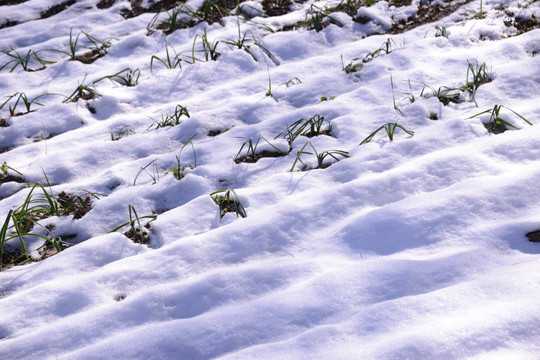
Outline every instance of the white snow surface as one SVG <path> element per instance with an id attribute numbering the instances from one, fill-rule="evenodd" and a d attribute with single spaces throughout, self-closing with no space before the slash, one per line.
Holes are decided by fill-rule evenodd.
<path id="1" fill-rule="evenodd" d="M 39 13 L 51 5 L 52 1 L 30 0 L 18 5 L 0 6 L 0 24 L 7 19 L 20 23 L 0 30 L 0 49 L 25 54 L 31 49 L 53 61 L 43 71 L 0 70 L 0 105 L 11 93 L 24 92 L 30 99 L 45 93 L 69 95 L 79 86 L 127 68 L 140 69 L 139 84 L 133 88 L 107 78 L 94 85 L 101 98 L 63 103 L 64 96 L 44 96 L 32 105 L 32 113 L 10 117 L 8 105 L 0 110 L 9 127 L 0 127 L 0 160 L 24 175 L 26 183 L 48 184 L 53 194 L 100 193 L 90 212 L 76 221 L 72 216 L 41 219 L 42 226 L 54 224 L 53 234 L 77 234 L 70 242 L 74 245 L 42 261 L 19 265 L 0 272 L 0 357 L 3 359 L 540 359 L 540 244 L 527 241 L 525 234 L 540 228 L 540 29 L 516 35 L 516 29 L 504 24 L 505 16 L 499 5 L 525 18 L 540 15 L 539 2 L 488 0 L 483 2 L 484 19 L 473 16 L 481 8 L 476 0 L 438 21 L 395 35 L 375 33 L 389 28 L 393 15 L 415 14 L 418 3 L 400 9 L 385 2 L 361 10 L 373 22 L 356 23 L 344 12 L 331 15 L 342 23 L 320 30 L 267 31 L 304 20 L 312 2 L 294 4 L 291 14 L 247 20 L 228 15 L 221 24 L 202 23 L 166 36 L 161 30 L 147 36 L 151 12 L 127 20 L 118 14 L 129 2 L 119 1 L 107 9 L 98 9 L 96 0 L 82 0 L 55 16 L 39 20 Z M 246 138 L 261 139 L 257 152 L 275 150 L 265 140 L 287 152 L 287 140 L 276 136 L 297 120 L 322 115 L 336 136 L 296 137 L 290 154 L 237 165 L 234 160 Z M 443 105 L 426 86 L 458 88 L 466 83 L 468 66 L 485 63 L 493 80 L 476 90 L 475 100 Z M 90 64 L 69 60 L 58 50 L 68 51 L 70 28 L 112 42 L 105 56 Z M 217 61 L 181 62 L 181 68 L 168 69 L 154 57 L 165 59 L 167 48 L 189 56 L 195 39 L 197 51 L 206 28 L 209 41 L 219 41 Z M 150 224 L 148 245 L 134 243 L 122 233 L 129 228 L 110 231 L 129 220 L 128 205 L 140 216 L 158 214 Z M 349 156 L 317 170 L 314 155 L 300 155 L 308 169 L 290 171 L 298 153 L 309 140 L 317 151 L 344 150 Z M 218 190 L 233 188 L 248 213 L 245 219 L 229 212 L 220 221 L 219 209 L 208 194 Z M 0 219 L 20 206 L 31 189 L 15 182 L 0 185 Z M 500 116 L 519 128 L 496 135 L 487 131 L 488 114 L 470 117 L 502 104 Z M 226 44 L 226 39 L 238 39 L 238 30 L 253 35 L 276 59 L 274 61 L 258 46 L 251 47 L 253 54 Z M 342 70 L 354 58 L 361 59 L 390 39 L 391 53 L 382 53 L 352 74 Z M 358 145 L 376 129 L 390 122 L 414 131 L 413 137 L 397 128 L 392 142 L 382 129 L 369 143 Z M 155 128 L 178 104 L 187 108 L 180 125 Z M 36 259 L 42 238 L 25 238 L 32 256 Z M 171 172 L 179 156 L 186 176 L 178 181 Z M 111 135 L 129 127 L 133 133 L 111 142 Z M 438 36 L 435 26 L 445 27 L 447 36 Z M 20 246 L 16 238 L 6 244 L 6 249 Z M 250 1 L 251 15 L 261 2 Z M 12 59 L 0 54 L 0 66 Z M 223 130 L 218 136 L 207 136 L 210 130 Z M 33 137 L 53 135 L 48 139 L 34 142 Z"/>

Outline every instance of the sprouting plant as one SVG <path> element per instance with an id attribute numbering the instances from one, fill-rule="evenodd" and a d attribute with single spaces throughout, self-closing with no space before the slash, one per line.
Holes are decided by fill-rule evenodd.
<path id="1" fill-rule="evenodd" d="M 148 233 L 142 228 L 149 228 L 151 222 L 157 220 L 157 215 L 148 215 L 139 217 L 135 209 L 132 205 L 128 205 L 129 215 L 129 221 L 122 224 L 110 231 L 110 233 L 115 232 L 124 227 L 128 225 L 130 226 L 129 230 L 123 233 L 126 236 L 136 243 L 145 244 L 149 243 L 150 239 Z M 140 223 L 142 219 L 150 219 L 144 226 Z"/>
<path id="2" fill-rule="evenodd" d="M 181 148 L 178 156 L 176 156 L 177 164 L 177 166 L 171 170 L 170 171 L 177 180 L 181 180 L 185 175 L 185 171 L 187 168 L 191 169 L 195 169 L 197 166 L 196 152 L 194 146 L 192 139 L 193 140 L 195 136 L 194 134 Z M 192 148 L 193 154 L 193 164 L 190 164 L 186 166 L 182 166 L 180 160 L 181 154 L 184 149 L 188 144 L 190 144 Z"/>
<path id="3" fill-rule="evenodd" d="M 435 28 L 436 30 L 435 37 L 445 37 L 445 39 L 448 35 L 447 34 L 446 28 L 447 27 L 443 26 L 436 25 Z"/>
<path id="4" fill-rule="evenodd" d="M 331 97 L 322 96 L 321 98 L 320 96 L 320 100 L 319 103 L 327 101 L 334 100 L 336 96 L 329 96 Z"/>
<path id="5" fill-rule="evenodd" d="M 190 118 L 187 108 L 179 104 L 175 107 L 175 111 L 173 114 L 164 116 L 162 114 L 162 120 L 159 122 L 154 122 L 150 127 L 150 128 L 154 126 L 156 130 L 160 128 L 169 126 L 171 127 L 182 124 L 181 117 L 184 116 Z"/>
<path id="6" fill-rule="evenodd" d="M 237 217 L 242 216 L 244 219 L 247 215 L 246 211 L 242 203 L 233 189 L 228 189 L 216 191 L 210 194 L 210 196 L 214 202 L 219 208 L 220 221 L 227 213 L 235 213 Z"/>
<path id="7" fill-rule="evenodd" d="M 185 27 L 188 23 L 193 22 L 196 15 L 196 11 L 195 11 L 188 6 L 182 3 L 167 12 L 167 19 L 163 20 L 158 23 L 158 20 L 161 14 L 159 11 L 151 20 L 147 26 L 147 34 L 149 35 L 153 33 L 157 30 L 162 30 L 166 34 L 170 34 L 179 29 Z"/>
<path id="8" fill-rule="evenodd" d="M 245 140 L 243 144 L 241 146 L 238 152 L 235 157 L 235 159 L 239 159 L 238 158 L 245 146 L 247 150 L 246 156 L 255 156 L 257 147 L 260 141 L 260 137 L 254 144 L 253 139 L 253 138 L 249 137 L 251 138 L 244 138 Z"/>
<path id="9" fill-rule="evenodd" d="M 379 56 L 383 53 L 386 54 L 390 54 L 392 51 L 392 43 L 396 44 L 392 39 L 388 38 L 379 48 L 375 50 L 370 52 L 363 57 L 365 58 L 354 58 L 346 65 L 344 65 L 343 58 L 341 55 L 342 67 L 343 71 L 348 74 L 356 72 L 362 69 L 363 65 L 371 61 Z"/>
<path id="10" fill-rule="evenodd" d="M 287 88 L 294 85 L 300 84 L 303 82 L 297 77 L 294 77 L 279 85 L 285 85 Z"/>
<path id="11" fill-rule="evenodd" d="M 510 111 L 516 115 L 528 124 L 532 126 L 533 124 L 525 118 L 513 110 L 503 105 L 495 105 L 493 109 L 488 109 L 470 117 L 468 119 L 472 118 L 477 117 L 484 114 L 490 114 L 490 117 L 487 123 L 483 123 L 486 128 L 490 133 L 499 134 L 504 132 L 510 128 L 517 129 L 521 129 L 508 121 L 502 118 L 500 114 L 503 107 Z"/>
<path id="12" fill-rule="evenodd" d="M 388 54 L 392 53 L 392 43 L 396 44 L 395 43 L 392 39 L 388 38 L 378 49 L 368 53 L 362 60 L 363 63 L 367 63 L 378 57 L 381 53 Z"/>
<path id="13" fill-rule="evenodd" d="M 377 129 L 364 139 L 359 145 L 362 145 L 367 143 L 371 141 L 376 134 L 381 130 L 384 129 L 386 132 L 388 136 L 390 141 L 393 141 L 395 131 L 398 128 L 402 130 L 408 134 L 412 136 L 414 135 L 414 131 L 408 130 L 403 126 L 397 123 L 388 123 L 384 125 L 383 125 Z"/>
<path id="14" fill-rule="evenodd" d="M 354 73 L 363 68 L 363 63 L 359 62 L 360 58 L 353 58 L 346 66 L 343 61 L 343 57 L 341 54 L 342 70 L 347 74 Z"/>
<path id="15" fill-rule="evenodd" d="M 116 130 L 112 131 L 111 132 L 111 140 L 113 141 L 117 141 L 121 139 L 130 135 L 135 134 L 135 132 L 131 127 L 127 126 L 124 126 Z"/>
<path id="16" fill-rule="evenodd" d="M 210 0 L 205 0 L 199 9 L 197 10 L 196 15 L 200 20 L 205 20 L 209 25 L 217 21 L 228 14 L 229 10 L 226 7 L 226 1 L 221 0 L 224 5 L 220 5 L 220 0 Z"/>
<path id="17" fill-rule="evenodd" d="M 327 24 L 325 20 L 326 18 L 330 22 L 340 27 L 344 27 L 342 23 L 334 17 L 330 15 L 331 11 L 327 9 L 323 9 L 313 4 L 312 4 L 306 13 L 306 20 L 299 24 L 302 25 L 307 26 L 314 29 L 318 32 L 322 30 Z"/>
<path id="18" fill-rule="evenodd" d="M 17 66 L 21 66 L 22 69 L 27 72 L 40 70 L 44 69 L 45 64 L 53 64 L 53 61 L 46 60 L 38 56 L 36 52 L 32 50 L 28 50 L 27 55 L 22 55 L 18 52 L 2 51 L 5 55 L 12 59 L 11 60 L 0 66 L 0 71 L 9 66 L 13 65 L 10 70 L 10 72 L 13 72 Z M 30 69 L 30 65 L 33 60 L 43 66 L 38 69 Z"/>
<path id="19" fill-rule="evenodd" d="M 36 101 L 45 96 L 54 95 L 56 94 L 48 94 L 50 93 L 40 95 L 30 100 L 24 92 L 17 92 L 7 97 L 7 99 L 4 103 L 0 104 L 0 110 L 6 105 L 13 99 L 16 99 L 14 103 L 9 105 L 9 110 L 10 116 L 22 115 L 28 113 L 32 111 L 31 108 L 32 104 L 43 106 L 44 105 Z M 24 113 L 17 113 L 16 108 L 21 103 L 24 105 L 26 112 Z"/>
<path id="20" fill-rule="evenodd" d="M 416 99 L 414 95 L 412 89 L 411 82 L 410 80 L 406 81 L 408 82 L 409 91 L 407 92 L 402 92 L 403 95 L 407 95 L 406 99 L 407 99 L 412 103 L 414 103 Z"/>
<path id="21" fill-rule="evenodd" d="M 111 40 L 101 40 L 81 30 L 75 37 L 73 33 L 73 27 L 70 30 L 68 50 L 50 49 L 42 50 L 45 51 L 53 51 L 61 53 L 68 56 L 69 60 L 75 61 L 76 60 L 86 64 L 91 63 L 107 54 L 107 50 L 111 45 Z M 85 49 L 87 51 L 81 54 L 81 49 Z M 82 35 L 84 36 L 84 40 L 80 40 Z"/>
<path id="22" fill-rule="evenodd" d="M 446 87 L 447 86 L 442 86 L 437 89 L 433 87 L 423 83 L 424 86 L 420 94 L 420 96 L 427 98 L 434 96 L 445 106 L 449 104 L 450 102 L 455 103 L 460 103 L 464 101 L 461 98 L 461 93 L 459 89 Z M 431 94 L 426 91 L 428 88 L 431 92 Z"/>
<path id="23" fill-rule="evenodd" d="M 252 46 L 256 46 L 264 52 L 274 63 L 274 64 L 279 65 L 279 62 L 271 52 L 259 42 L 255 36 L 252 31 L 248 31 L 242 34 L 241 32 L 239 20 L 237 25 L 238 29 L 238 35 L 237 39 L 226 39 L 221 41 L 230 46 L 246 51 L 256 61 L 258 61 L 257 57 L 253 53 L 251 49 Z"/>
<path id="24" fill-rule="evenodd" d="M 341 11 L 342 10 L 350 16 L 355 16 L 362 5 L 362 1 L 354 0 L 343 0 L 336 6 L 335 10 L 337 11 Z"/>
<path id="25" fill-rule="evenodd" d="M 63 103 L 76 102 L 80 99 L 87 100 L 93 99 L 97 97 L 102 97 L 96 90 L 93 83 L 85 84 L 84 83 L 86 76 L 81 83 L 80 83 L 71 95 L 65 97 Z"/>
<path id="26" fill-rule="evenodd" d="M 438 120 L 438 114 L 435 112 L 430 112 L 429 117 L 430 120 Z"/>
<path id="27" fill-rule="evenodd" d="M 321 115 L 317 114 L 312 117 L 308 119 L 303 118 L 298 120 L 290 125 L 282 132 L 278 134 L 275 139 L 283 135 L 291 147 L 293 141 L 299 136 L 302 135 L 310 138 L 315 136 L 322 135 L 328 135 L 335 136 L 332 131 L 332 127 L 330 123 L 326 128 L 323 128 L 324 116 L 319 116 Z"/>
<path id="28" fill-rule="evenodd" d="M 476 90 L 482 85 L 488 83 L 492 81 L 492 77 L 487 70 L 486 63 L 479 64 L 477 61 L 474 66 L 471 62 L 467 61 L 468 65 L 467 71 L 466 84 L 459 90 L 469 93 L 471 100 L 476 103 L 475 98 Z"/>
<path id="29" fill-rule="evenodd" d="M 166 56 L 164 60 L 156 55 L 152 55 L 150 65 L 152 75 L 153 73 L 153 66 L 154 60 L 156 60 L 163 64 L 167 69 L 173 69 L 177 68 L 177 67 L 181 69 L 181 61 L 184 61 L 168 41 L 165 41 L 166 47 L 165 46 Z M 173 56 L 169 50 L 169 47 L 175 55 Z"/>
<path id="30" fill-rule="evenodd" d="M 479 11 L 473 10 L 472 11 L 474 18 L 478 19 L 482 19 L 486 16 L 485 15 L 483 11 L 483 2 L 484 1 L 480 0 L 480 6 Z"/>
<path id="31" fill-rule="evenodd" d="M 293 172 L 298 162 L 302 163 L 301 172 L 309 169 L 308 165 L 302 161 L 301 156 L 304 155 L 314 155 L 316 159 L 317 163 L 316 167 L 313 169 L 323 169 L 328 167 L 332 164 L 325 160 L 329 158 L 335 159 L 335 162 L 339 161 L 344 158 L 348 158 L 350 154 L 346 151 L 340 150 L 327 150 L 320 153 L 317 151 L 310 141 L 307 141 L 304 145 L 297 153 L 295 160 L 290 170 L 292 172 Z M 309 145 L 314 152 L 307 151 L 304 149 Z"/>
<path id="32" fill-rule="evenodd" d="M 110 79 L 115 81 L 122 85 L 130 87 L 138 85 L 139 78 L 141 73 L 139 68 L 133 70 L 130 68 L 126 68 L 112 75 L 104 76 L 98 79 L 93 81 L 93 85 L 105 79 Z"/>
<path id="33" fill-rule="evenodd" d="M 91 208 L 91 196 L 99 199 L 100 194 L 88 192 L 86 196 L 76 195 L 69 195 L 62 191 L 58 196 L 54 196 L 52 191 L 47 191 L 45 187 L 40 184 L 33 184 L 22 205 L 14 210 L 10 210 L 0 231 L 0 252 L 4 253 L 4 244 L 8 241 L 14 239 L 18 239 L 22 250 L 22 254 L 15 256 L 11 256 L 10 264 L 13 265 L 19 262 L 20 258 L 25 258 L 30 262 L 25 241 L 26 237 L 36 237 L 45 240 L 45 245 L 52 246 L 59 252 L 70 245 L 59 237 L 54 236 L 51 231 L 51 227 L 41 225 L 38 220 L 53 216 L 62 216 L 73 215 L 73 219 L 78 219 L 85 215 Z M 37 226 L 46 232 L 46 236 L 32 231 Z M 4 257 L 0 255 L 0 266 L 1 268 Z M 36 194 L 36 190 L 41 190 L 42 194 Z M 9 229 L 11 229 L 11 233 L 7 234 Z"/>
<path id="34" fill-rule="evenodd" d="M 264 96 L 271 97 L 277 102 L 277 100 L 274 96 L 274 95 L 272 91 L 272 86 L 271 79 L 269 71 L 269 68 L 267 68 L 268 74 L 268 88 Z"/>
<path id="35" fill-rule="evenodd" d="M 392 74 L 390 74 L 391 86 L 392 91 L 393 105 L 394 110 L 395 110 L 402 116 L 404 116 L 403 112 L 401 111 L 397 105 L 395 100 L 394 87 L 393 79 Z"/>
<path id="36" fill-rule="evenodd" d="M 157 160 L 153 160 L 146 165 L 140 168 L 136 175 L 136 176 L 133 183 L 134 187 L 136 184 L 136 182 L 139 176 L 144 172 L 149 175 L 153 182 L 152 184 L 155 184 L 158 180 L 159 182 L 159 170 L 155 162 Z M 152 165 L 153 167 L 153 171 L 151 172 L 146 169 Z"/>
<path id="37" fill-rule="evenodd" d="M 277 157 L 282 156 L 287 154 L 288 152 L 282 150 L 263 137 L 262 138 L 266 143 L 272 147 L 276 151 L 267 151 L 265 150 L 261 152 L 256 151 L 261 138 L 258 138 L 254 144 L 253 138 L 249 138 L 244 138 L 245 140 L 241 146 L 234 160 L 235 163 L 253 163 L 257 162 L 260 158 L 267 157 Z M 245 147 L 246 151 L 244 155 L 240 156 L 240 155 Z"/>
<path id="38" fill-rule="evenodd" d="M 193 62 L 197 60 L 200 61 L 195 55 L 196 42 L 198 38 L 200 38 L 202 47 L 199 51 L 198 49 L 197 52 L 203 53 L 205 61 L 213 60 L 215 61 L 221 54 L 217 51 L 217 47 L 219 43 L 217 40 L 211 43 L 208 40 L 206 28 L 205 27 L 203 35 L 197 34 L 194 39 L 192 49 L 192 58 Z"/>
<path id="39" fill-rule="evenodd" d="M 22 177 L 23 175 L 22 173 L 16 170 L 10 166 L 5 162 L 0 166 L 0 183 L 7 179 L 9 179 L 13 177 L 9 172 L 11 171 L 17 174 Z"/>

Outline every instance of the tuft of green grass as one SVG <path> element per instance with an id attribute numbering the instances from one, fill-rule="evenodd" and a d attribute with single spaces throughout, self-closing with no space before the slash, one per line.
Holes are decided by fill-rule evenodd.
<path id="1" fill-rule="evenodd" d="M 111 140 L 113 141 L 117 141 L 125 137 L 126 137 L 136 133 L 135 132 L 131 127 L 127 126 L 123 126 L 123 127 L 116 129 L 118 130 L 111 131 Z"/>
<path id="2" fill-rule="evenodd" d="M 36 100 L 46 96 L 56 95 L 60 95 L 58 94 L 48 93 L 37 96 L 30 100 L 27 95 L 23 92 L 17 92 L 7 97 L 7 99 L 4 103 L 0 104 L 0 110 L 5 106 L 13 99 L 15 99 L 15 102 L 9 105 L 9 110 L 10 116 L 23 115 L 32 112 L 31 106 L 34 104 L 42 106 L 44 105 L 40 103 Z M 17 112 L 17 108 L 20 104 L 24 105 L 25 112 Z"/>
<path id="3" fill-rule="evenodd" d="M 155 162 L 157 160 L 153 160 L 146 165 L 140 168 L 136 175 L 135 180 L 134 178 L 133 186 L 135 186 L 139 176 L 144 172 L 148 175 L 150 176 L 150 177 L 153 181 L 152 185 L 156 184 L 159 179 L 159 170 Z M 151 172 L 146 169 L 153 165 L 153 171 Z"/>
<path id="4" fill-rule="evenodd" d="M 63 103 L 76 102 L 80 99 L 86 100 L 90 100 L 102 96 L 95 90 L 94 83 L 90 83 L 84 84 L 86 77 L 82 81 L 76 88 L 71 95 L 65 97 Z"/>
<path id="5" fill-rule="evenodd" d="M 295 160 L 289 172 L 293 172 L 298 162 L 302 164 L 300 170 L 303 171 L 310 169 L 308 165 L 301 160 L 302 155 L 311 155 L 315 156 L 317 164 L 314 169 L 323 169 L 329 167 L 332 163 L 327 162 L 327 159 L 331 158 L 335 160 L 335 162 L 339 161 L 344 158 L 348 158 L 350 154 L 346 151 L 340 150 L 327 150 L 319 153 L 315 148 L 309 140 L 304 145 L 297 153 Z M 314 152 L 304 150 L 309 145 Z"/>
<path id="6" fill-rule="evenodd" d="M 129 221 L 122 224 L 110 231 L 110 233 L 115 232 L 124 227 L 129 225 L 129 229 L 123 233 L 126 236 L 136 243 L 144 244 L 148 244 L 150 241 L 149 235 L 143 228 L 148 228 L 151 226 L 149 224 L 157 219 L 157 215 L 147 215 L 139 217 L 134 207 L 130 204 L 128 205 L 129 217 Z M 150 219 L 145 225 L 141 225 L 141 219 Z"/>
<path id="7" fill-rule="evenodd" d="M 182 68 L 181 62 L 186 60 L 181 58 L 180 54 L 178 54 L 172 45 L 167 41 L 165 41 L 166 47 L 165 46 L 166 56 L 164 60 L 156 55 L 152 55 L 150 65 L 151 72 L 153 75 L 153 70 L 154 60 L 164 65 L 167 69 L 171 69 Z M 171 53 L 169 49 L 171 49 L 175 56 Z"/>
<path id="8" fill-rule="evenodd" d="M 204 56 L 204 61 L 216 61 L 220 54 L 217 49 L 219 42 L 218 40 L 213 41 L 212 43 L 208 40 L 206 27 L 202 35 L 198 34 L 194 38 L 192 49 L 192 62 L 199 61 L 203 61 L 203 60 L 198 59 L 195 55 L 196 52 L 202 53 Z M 196 45 L 197 39 L 200 39 L 201 45 L 200 49 L 196 50 Z"/>
<path id="9" fill-rule="evenodd" d="M 182 180 L 185 176 L 185 172 L 187 168 L 191 169 L 195 169 L 197 167 L 197 163 L 195 147 L 194 148 L 193 140 L 196 135 L 193 135 L 182 147 L 180 150 L 179 155 L 176 156 L 177 164 L 177 166 L 168 172 L 172 172 L 174 177 L 178 180 Z M 184 149 L 187 145 L 191 145 L 193 154 L 193 164 L 190 164 L 186 166 L 182 166 L 180 160 L 181 154 Z"/>
<path id="10" fill-rule="evenodd" d="M 214 202 L 219 208 L 219 212 L 220 220 L 228 213 L 234 213 L 238 217 L 247 217 L 246 211 L 242 203 L 233 189 L 227 188 L 228 189 L 220 190 L 216 191 L 210 194 L 210 196 Z"/>
<path id="11" fill-rule="evenodd" d="M 506 131 L 510 128 L 517 129 L 521 129 L 501 117 L 501 110 L 504 108 L 508 110 L 517 116 L 528 124 L 532 126 L 534 124 L 513 110 L 503 105 L 495 105 L 493 109 L 488 109 L 470 117 L 468 119 L 474 118 L 480 116 L 484 114 L 488 114 L 490 115 L 489 119 L 487 123 L 483 123 L 484 127 L 488 130 L 489 133 L 498 134 L 502 133 Z"/>
<path id="12" fill-rule="evenodd" d="M 10 171 L 15 173 L 22 178 L 23 178 L 23 174 L 12 167 L 10 166 L 4 161 L 2 165 L 0 167 L 0 184 L 7 181 L 8 179 L 12 179 L 16 177 L 15 176 L 11 174 L 10 175 Z"/>
<path id="13" fill-rule="evenodd" d="M 173 114 L 164 116 L 162 114 L 162 120 L 158 122 L 154 122 L 149 128 L 155 127 L 156 130 L 160 128 L 167 127 L 171 127 L 179 125 L 182 123 L 181 116 L 185 116 L 190 119 L 190 116 L 187 108 L 179 104 L 175 107 L 175 111 Z"/>
<path id="14" fill-rule="evenodd" d="M 308 119 L 303 118 L 298 120 L 290 125 L 282 132 L 277 135 L 275 139 L 282 136 L 287 140 L 290 145 L 292 145 L 292 143 L 299 135 L 305 136 L 309 138 L 314 137 L 320 135 L 326 135 L 335 136 L 332 131 L 332 125 L 329 123 L 327 127 L 323 127 L 325 117 L 317 114 L 312 117 Z"/>
<path id="15" fill-rule="evenodd" d="M 103 80 L 108 79 L 115 81 L 120 84 L 125 86 L 132 87 L 138 84 L 141 72 L 139 68 L 136 69 L 126 68 L 114 74 L 101 77 L 94 81 L 93 80 L 93 85 Z"/>
<path id="16" fill-rule="evenodd" d="M 247 32 L 241 33 L 240 23 L 238 19 L 237 29 L 238 27 L 238 34 L 237 39 L 226 39 L 222 40 L 222 42 L 232 47 L 246 51 L 255 61 L 258 61 L 257 57 L 256 57 L 251 49 L 254 46 L 258 47 L 269 59 L 273 61 L 276 66 L 279 65 L 279 62 L 275 56 L 264 46 L 261 43 L 255 36 L 252 31 L 248 30 Z"/>
<path id="17" fill-rule="evenodd" d="M 395 132 L 398 128 L 402 130 L 408 134 L 412 136 L 414 135 L 414 131 L 408 130 L 403 126 L 397 123 L 388 123 L 384 125 L 383 125 L 377 129 L 365 138 L 359 145 L 362 145 L 367 143 L 371 141 L 376 134 L 380 131 L 384 129 L 387 134 L 390 141 L 393 141 Z"/>
<path id="18" fill-rule="evenodd" d="M 396 44 L 392 39 L 388 38 L 379 48 L 366 54 L 363 58 L 357 57 L 359 58 L 353 58 L 346 66 L 343 61 L 343 56 L 341 56 L 342 66 L 342 70 L 347 74 L 354 73 L 362 69 L 365 64 L 370 62 L 382 54 L 389 54 L 393 51 L 392 44 Z"/>
<path id="19" fill-rule="evenodd" d="M 55 63 L 52 61 L 46 60 L 38 56 L 37 52 L 32 50 L 28 50 L 28 52 L 24 55 L 18 52 L 14 51 L 11 52 L 7 51 L 2 51 L 2 53 L 12 59 L 0 66 L 0 71 L 9 66 L 13 65 L 8 72 L 12 72 L 19 66 L 26 72 L 36 71 L 45 69 L 45 65 Z M 30 68 L 31 64 L 35 62 L 39 63 L 42 67 L 35 69 Z"/>
<path id="20" fill-rule="evenodd" d="M 467 70 L 466 81 L 465 85 L 460 88 L 461 91 L 468 93 L 471 100 L 477 105 L 475 98 L 476 92 L 479 87 L 484 84 L 492 82 L 492 75 L 488 72 L 487 67 L 485 62 L 480 65 L 477 61 L 474 65 L 467 60 L 468 65 Z"/>

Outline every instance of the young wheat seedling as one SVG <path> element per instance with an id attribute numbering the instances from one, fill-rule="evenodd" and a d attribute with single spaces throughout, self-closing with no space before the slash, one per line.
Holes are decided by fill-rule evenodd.
<path id="1" fill-rule="evenodd" d="M 484 114 L 490 114 L 490 117 L 487 123 L 483 123 L 489 133 L 498 134 L 502 133 L 509 129 L 509 127 L 515 129 L 521 129 L 506 120 L 501 117 L 500 113 L 503 107 L 507 109 L 516 115 L 528 124 L 532 126 L 533 124 L 528 120 L 513 110 L 503 105 L 495 105 L 493 109 L 489 109 L 472 116 L 467 119 L 469 119 L 480 116 Z"/>
<path id="2" fill-rule="evenodd" d="M 301 158 L 302 155 L 314 155 L 316 159 L 317 163 L 316 167 L 313 169 L 323 169 L 328 167 L 333 163 L 329 163 L 325 160 L 328 158 L 334 158 L 335 162 L 339 161 L 344 158 L 348 158 L 350 154 L 346 151 L 340 150 L 328 150 L 318 153 L 317 151 L 310 141 L 307 141 L 304 145 L 297 153 L 295 160 L 289 172 L 293 172 L 298 162 L 302 163 L 301 172 L 309 169 L 308 165 L 303 162 Z M 314 152 L 307 151 L 305 150 L 308 144 Z"/>
<path id="3" fill-rule="evenodd" d="M 413 131 L 407 129 L 401 125 L 397 123 L 387 123 L 377 129 L 363 140 L 359 145 L 362 145 L 367 143 L 371 141 L 373 138 L 379 131 L 384 129 L 386 132 L 390 141 L 393 141 L 395 131 L 398 128 L 402 130 L 408 134 L 412 136 L 415 135 Z"/>
<path id="4" fill-rule="evenodd" d="M 242 203 L 233 189 L 226 189 L 222 190 L 216 191 L 210 194 L 210 196 L 214 202 L 219 208 L 219 212 L 220 220 L 228 213 L 235 213 L 238 218 L 240 216 L 244 218 L 248 216 Z"/>

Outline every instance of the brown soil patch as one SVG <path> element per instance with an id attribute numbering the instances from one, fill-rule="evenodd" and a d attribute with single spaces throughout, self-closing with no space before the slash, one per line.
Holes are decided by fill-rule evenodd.
<path id="1" fill-rule="evenodd" d="M 40 19 L 43 19 L 48 18 L 57 14 L 65 10 L 71 6 L 72 5 L 76 3 L 76 1 L 74 0 L 69 0 L 64 2 L 50 7 L 46 10 L 40 14 Z"/>
<path id="2" fill-rule="evenodd" d="M 267 158 L 272 158 L 284 156 L 284 154 L 277 152 L 265 151 L 263 151 L 260 153 L 249 155 L 244 156 L 236 158 L 234 161 L 236 164 L 243 163 L 255 163 L 259 160 L 264 157 Z"/>
<path id="3" fill-rule="evenodd" d="M 29 0 L 0 0 L 0 6 L 13 5 L 20 4 L 25 2 Z"/>
<path id="4" fill-rule="evenodd" d="M 286 14 L 290 12 L 291 0 L 264 0 L 262 6 L 263 4 L 263 9 L 265 14 L 270 17 L 276 16 L 280 16 Z"/>
<path id="5" fill-rule="evenodd" d="M 116 0 L 102 0 L 98 2 L 96 6 L 99 9 L 107 9 L 114 5 L 115 1 Z"/>
<path id="6" fill-rule="evenodd" d="M 451 2 L 447 2 L 443 5 L 420 4 L 416 16 L 410 18 L 405 21 L 397 23 L 394 23 L 388 32 L 390 34 L 396 34 L 404 32 L 425 24 L 432 23 L 455 12 L 464 5 L 472 1 L 473 0 L 466 0 L 463 2 L 457 3 Z"/>

